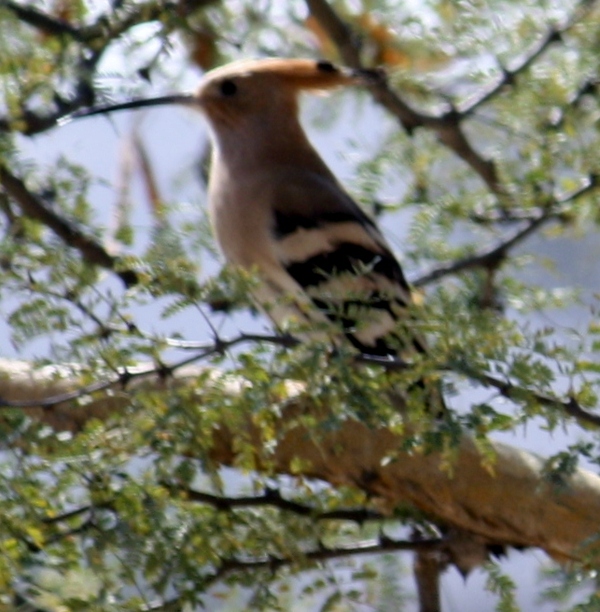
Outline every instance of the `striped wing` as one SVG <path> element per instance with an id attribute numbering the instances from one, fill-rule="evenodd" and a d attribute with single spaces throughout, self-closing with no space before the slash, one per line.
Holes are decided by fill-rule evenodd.
<path id="1" fill-rule="evenodd" d="M 279 263 L 308 296 L 314 306 L 331 321 L 340 327 L 351 344 L 364 354 L 383 356 L 399 355 L 405 352 L 425 351 L 424 344 L 416 334 L 402 333 L 400 322 L 409 323 L 406 310 L 411 301 L 410 290 L 400 266 L 374 223 L 342 189 L 337 183 L 317 175 L 302 176 L 302 182 L 290 180 L 278 190 L 272 223 L 274 251 Z M 307 201 L 307 193 L 315 196 Z"/>

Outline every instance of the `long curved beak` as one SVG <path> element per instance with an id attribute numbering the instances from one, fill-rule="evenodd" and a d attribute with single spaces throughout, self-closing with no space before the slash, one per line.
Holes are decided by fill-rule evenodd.
<path id="1" fill-rule="evenodd" d="M 151 106 L 169 105 L 173 104 L 194 105 L 197 101 L 196 95 L 190 93 L 185 94 L 176 94 L 136 100 L 112 105 L 106 105 L 85 109 L 81 109 L 60 118 L 56 123 L 60 126 L 64 125 L 76 119 L 102 114 L 106 114 L 115 111 Z"/>

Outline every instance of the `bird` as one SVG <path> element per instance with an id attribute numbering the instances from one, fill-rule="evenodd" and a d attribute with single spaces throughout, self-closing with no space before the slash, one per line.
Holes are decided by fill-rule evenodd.
<path id="1" fill-rule="evenodd" d="M 353 70 L 319 59 L 262 58 L 235 61 L 207 72 L 195 93 L 136 101 L 81 113 L 87 115 L 123 108 L 168 103 L 182 103 L 199 109 L 207 120 L 213 146 L 208 185 L 208 211 L 217 244 L 230 265 L 257 273 L 259 285 L 252 291 L 254 300 L 280 330 L 295 322 L 305 331 L 330 334 L 337 341 L 341 338 L 362 355 L 384 360 L 428 353 L 426 344 L 409 312 L 414 297 L 400 265 L 375 221 L 349 195 L 310 142 L 299 120 L 299 96 L 304 92 L 323 92 L 343 86 L 371 83 L 382 76 L 378 70 Z"/>
<path id="2" fill-rule="evenodd" d="M 371 79 L 373 75 L 345 69 L 326 61 L 276 58 L 235 62 L 208 73 L 196 93 L 198 104 L 207 119 L 212 136 L 213 150 L 208 185 L 208 209 L 215 237 L 227 261 L 236 266 L 256 271 L 260 281 L 254 297 L 277 326 L 293 320 L 323 329 L 329 327 L 338 331 L 362 354 L 381 357 L 397 355 L 408 338 L 396 333 L 398 320 L 404 316 L 412 300 L 410 289 L 400 266 L 376 224 L 347 193 L 310 142 L 299 120 L 299 94 L 305 91 L 322 91 Z M 409 341 L 419 352 L 424 350 L 421 339 L 416 334 Z"/>

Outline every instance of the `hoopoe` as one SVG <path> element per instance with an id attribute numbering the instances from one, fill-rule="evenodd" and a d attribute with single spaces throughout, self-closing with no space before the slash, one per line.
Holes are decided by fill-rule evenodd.
<path id="1" fill-rule="evenodd" d="M 208 193 L 209 213 L 218 244 L 228 263 L 258 272 L 260 284 L 253 297 L 276 325 L 284 325 L 291 317 L 321 329 L 325 322 L 363 354 L 384 358 L 426 351 L 421 335 L 401 327 L 409 325 L 408 308 L 412 301 L 411 292 L 399 263 L 374 221 L 348 195 L 309 141 L 299 121 L 298 97 L 302 91 L 321 91 L 375 79 L 378 73 L 345 69 L 326 61 L 273 58 L 235 62 L 208 72 L 194 94 L 149 99 L 85 111 L 81 115 L 97 114 L 123 108 L 180 102 L 200 109 L 208 121 L 213 147 Z"/>

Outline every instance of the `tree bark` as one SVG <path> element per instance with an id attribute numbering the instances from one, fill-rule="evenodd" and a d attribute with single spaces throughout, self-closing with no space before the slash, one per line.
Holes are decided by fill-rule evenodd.
<path id="1" fill-rule="evenodd" d="M 440 576 L 443 564 L 438 551 L 419 551 L 415 553 L 413 561 L 413 571 L 417 587 L 419 606 L 419 612 L 441 612 L 440 589 Z"/>
<path id="2" fill-rule="evenodd" d="M 450 471 L 439 453 L 422 454 L 399 452 L 403 438 L 384 428 L 373 429 L 358 421 L 348 420 L 332 431 L 289 426 L 290 419 L 300 411 L 316 413 L 316 409 L 302 393 L 302 385 L 290 384 L 290 406 L 274 419 L 273 427 L 283 432 L 269 458 L 269 469 L 281 474 L 298 474 L 323 480 L 334 486 L 351 485 L 365 490 L 380 511 L 389 511 L 407 504 L 425 513 L 442 525 L 471 534 L 484 544 L 500 544 L 540 548 L 559 561 L 580 560 L 598 551 L 597 535 L 600 529 L 600 477 L 580 468 L 557 487 L 544 475 L 544 458 L 505 444 L 492 443 L 496 458 L 492 465 L 484 462 L 473 441 L 467 437 L 463 438 Z M 6 402 L 28 399 L 37 401 L 75 387 L 78 382 L 64 370 L 62 379 L 56 377 L 61 368 L 50 368 L 34 371 L 27 363 L 0 360 L 0 398 Z M 57 429 L 77 431 L 88 418 L 102 419 L 126 403 L 135 386 L 126 391 L 79 406 L 67 403 L 45 408 L 22 408 L 32 416 Z M 225 422 L 214 434 L 211 458 L 222 465 L 235 465 L 237 451 L 235 440 L 240 430 L 231 431 Z M 259 470 L 262 445 L 259 432 L 248 418 L 245 432 L 255 443 Z M 202 368 L 189 367 L 176 372 L 175 384 L 188 384 Z M 165 382 L 150 376 L 135 382 L 163 387 Z M 200 395 L 197 411 L 202 412 Z M 395 453 L 396 460 L 386 460 Z M 230 393 L 237 393 L 234 384 Z"/>

